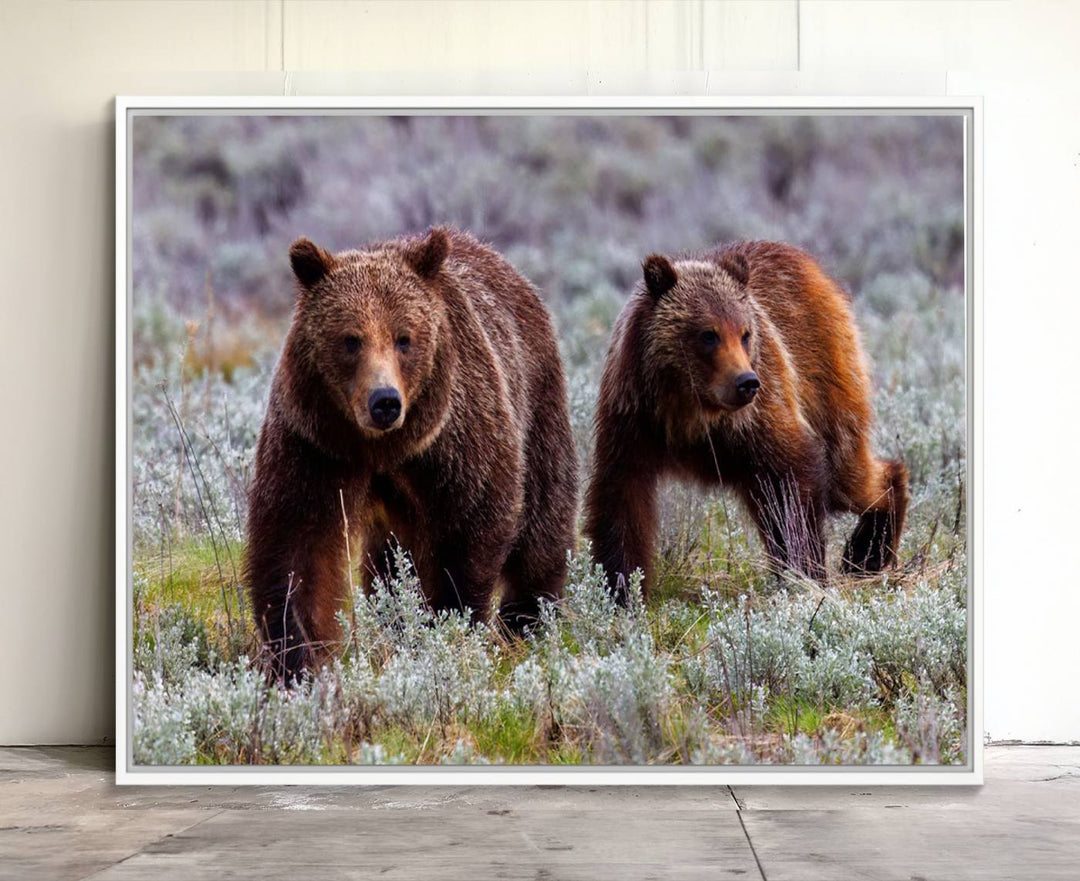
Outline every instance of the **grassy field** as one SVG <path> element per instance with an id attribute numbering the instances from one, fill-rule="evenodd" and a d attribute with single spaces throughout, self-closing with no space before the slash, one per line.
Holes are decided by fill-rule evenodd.
<path id="1" fill-rule="evenodd" d="M 960 121 L 946 118 L 335 118 L 159 117 L 135 121 L 133 202 L 134 752 L 138 764 L 287 763 L 694 763 L 901 764 L 965 762 L 967 622 L 962 162 Z M 259 650 L 241 576 L 247 486 L 270 380 L 292 307 L 287 245 L 300 234 L 336 250 L 447 221 L 490 241 L 539 287 L 555 319 L 570 382 L 572 421 L 583 465 L 590 459 L 592 407 L 611 325 L 650 251 L 673 252 L 741 238 L 779 239 L 807 248 L 849 288 L 874 372 L 878 451 L 904 460 L 912 473 L 912 502 L 898 570 L 876 579 L 815 584 L 769 576 L 760 545 L 735 499 L 672 484 L 663 491 L 658 585 L 647 606 L 615 609 L 583 545 L 575 551 L 565 598 L 524 642 L 451 616 L 431 617 L 411 576 L 355 599 L 343 618 L 346 646 L 334 664 L 290 691 L 267 684 L 252 662 Z M 836 519 L 830 544 L 832 571 L 853 518 Z"/>

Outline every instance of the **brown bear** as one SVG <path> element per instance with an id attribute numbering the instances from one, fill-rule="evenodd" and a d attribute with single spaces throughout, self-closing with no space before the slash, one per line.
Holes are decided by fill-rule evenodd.
<path id="1" fill-rule="evenodd" d="M 586 503 L 586 534 L 614 589 L 625 599 L 625 577 L 640 567 L 648 577 L 657 527 L 657 488 L 660 478 L 670 477 L 729 487 L 747 504 L 774 566 L 821 580 L 825 573 L 825 517 L 830 512 L 855 512 L 860 519 L 843 553 L 843 569 L 855 573 L 878 572 L 895 562 L 908 504 L 907 471 L 902 462 L 877 460 L 871 452 L 871 381 L 847 296 L 810 255 L 786 244 L 748 241 L 675 261 L 653 254 L 643 262 L 644 278 L 617 320 L 602 378 L 595 421 L 595 450 Z"/>
<path id="2" fill-rule="evenodd" d="M 344 607 L 351 581 L 350 562 L 362 566 L 364 586 L 391 572 L 394 547 L 409 552 L 427 600 L 434 609 L 468 609 L 475 620 L 489 620 L 497 585 L 501 587 L 500 616 L 515 631 L 537 617 L 539 600 L 560 597 L 576 518 L 577 460 L 569 422 L 565 379 L 550 318 L 535 289 L 496 252 L 462 231 L 435 227 L 424 236 L 381 242 L 363 250 L 331 254 L 302 237 L 289 250 L 299 292 L 293 320 L 275 376 L 259 441 L 249 503 L 246 571 L 256 622 L 278 673 L 288 679 L 322 659 L 340 636 L 335 614 Z"/>

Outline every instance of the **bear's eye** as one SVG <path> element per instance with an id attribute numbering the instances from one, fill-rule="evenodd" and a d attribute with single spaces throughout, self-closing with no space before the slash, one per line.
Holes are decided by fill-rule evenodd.
<path id="1" fill-rule="evenodd" d="M 346 335 L 343 340 L 345 351 L 352 356 L 358 353 L 362 345 L 362 343 L 360 339 L 354 335 Z"/>
<path id="2" fill-rule="evenodd" d="M 713 329 L 703 331 L 700 335 L 700 341 L 707 346 L 716 346 L 719 342 L 719 336 Z"/>
<path id="3" fill-rule="evenodd" d="M 395 344 L 398 350 L 404 353 L 408 351 L 412 342 L 408 335 L 400 335 L 397 339 Z"/>
<path id="4" fill-rule="evenodd" d="M 751 336 L 750 331 L 746 330 L 743 334 L 741 340 L 743 346 L 746 347 L 749 345 Z"/>

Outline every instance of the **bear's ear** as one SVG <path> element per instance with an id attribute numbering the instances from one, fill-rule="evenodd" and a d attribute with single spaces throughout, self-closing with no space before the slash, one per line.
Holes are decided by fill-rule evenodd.
<path id="1" fill-rule="evenodd" d="M 451 244 L 446 230 L 440 227 L 431 228 L 425 238 L 408 246 L 405 251 L 405 259 L 421 278 L 430 279 L 437 274 L 451 250 Z"/>
<path id="2" fill-rule="evenodd" d="M 749 264 L 744 255 L 739 253 L 726 253 L 720 257 L 720 265 L 739 285 L 744 286 L 748 283 L 750 274 Z"/>
<path id="3" fill-rule="evenodd" d="M 333 256 L 303 236 L 291 245 L 289 253 L 292 268 L 299 282 L 306 288 L 311 288 L 326 276 L 333 267 L 335 262 Z"/>
<path id="4" fill-rule="evenodd" d="M 643 262 L 643 272 L 646 288 L 655 300 L 670 290 L 677 283 L 677 275 L 673 266 L 666 257 L 656 254 L 651 254 Z"/>

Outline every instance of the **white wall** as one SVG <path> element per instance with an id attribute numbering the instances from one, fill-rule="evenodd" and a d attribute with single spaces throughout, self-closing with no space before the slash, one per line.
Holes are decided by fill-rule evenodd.
<path id="1" fill-rule="evenodd" d="M 101 741 L 112 733 L 113 566 L 112 561 L 112 108 L 114 94 L 521 93 L 984 94 L 986 111 L 984 292 L 985 370 L 985 725 L 993 738 L 1079 740 L 1080 588 L 1073 559 L 1080 470 L 1075 466 L 1080 297 L 1072 271 L 1080 203 L 1080 80 L 1075 42 L 1080 30 L 1080 4 L 1056 3 L 641 0 L 633 2 L 245 2 L 2 2 L 0 7 L 0 255 L 4 269 L 0 379 L 0 502 L 0 609 L 0 743 Z"/>

